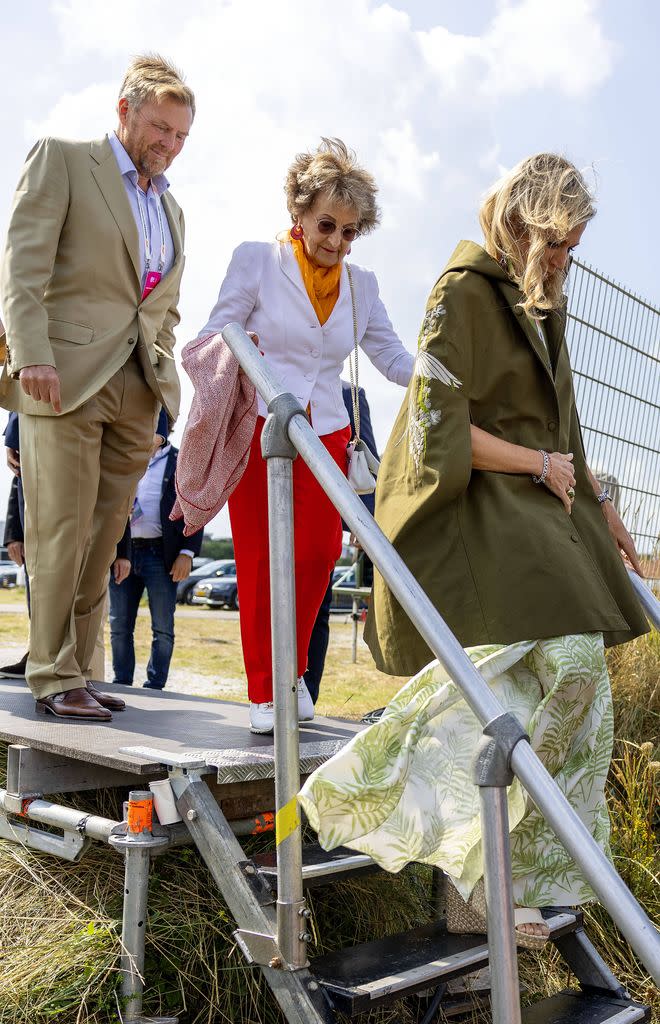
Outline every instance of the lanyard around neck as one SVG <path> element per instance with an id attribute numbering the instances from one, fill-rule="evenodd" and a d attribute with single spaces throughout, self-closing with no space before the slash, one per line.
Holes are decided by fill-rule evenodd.
<path id="1" fill-rule="evenodd" d="M 147 272 L 151 269 L 152 250 L 151 246 L 150 233 L 147 222 L 148 208 L 146 212 L 143 210 L 140 198 L 140 191 L 137 181 L 135 185 L 136 191 L 136 199 L 143 232 L 145 256 L 145 271 Z M 166 250 L 164 226 L 160 198 L 153 188 L 150 184 L 156 203 L 157 216 L 159 225 L 161 245 L 160 248 L 160 258 L 157 272 L 162 273 L 165 262 L 165 254 Z M 148 204 L 148 189 L 146 195 L 146 199 Z"/>

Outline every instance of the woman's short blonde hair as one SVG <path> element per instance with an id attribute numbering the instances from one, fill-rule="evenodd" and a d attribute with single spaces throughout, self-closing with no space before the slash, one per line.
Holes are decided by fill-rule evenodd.
<path id="1" fill-rule="evenodd" d="M 288 210 L 294 223 L 311 208 L 319 194 L 325 193 L 330 200 L 356 208 L 358 215 L 358 229 L 363 234 L 370 232 L 379 224 L 380 212 L 376 202 L 377 188 L 374 177 L 358 164 L 356 156 L 339 138 L 323 138 L 316 151 L 297 154 L 288 170 L 285 182 L 285 190 Z"/>
<path id="2" fill-rule="evenodd" d="M 145 54 L 134 57 L 127 70 L 119 92 L 119 98 L 126 98 L 137 110 L 145 102 L 152 101 L 159 102 L 166 98 L 171 98 L 189 107 L 194 120 L 195 112 L 195 99 L 193 91 L 185 84 L 184 75 L 176 66 L 158 54 Z"/>
<path id="3" fill-rule="evenodd" d="M 480 222 L 484 234 L 486 250 L 507 269 L 524 294 L 522 306 L 526 312 L 538 318 L 548 311 L 559 308 L 563 301 L 564 274 L 552 274 L 544 281 L 543 260 L 548 244 L 565 240 L 569 233 L 595 216 L 594 199 L 583 176 L 572 163 L 560 155 L 543 153 L 525 159 L 493 186 L 486 196 L 480 210 Z"/>

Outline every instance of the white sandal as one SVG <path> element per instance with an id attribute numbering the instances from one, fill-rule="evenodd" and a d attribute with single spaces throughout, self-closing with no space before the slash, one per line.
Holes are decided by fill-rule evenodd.
<path id="1" fill-rule="evenodd" d="M 539 909 L 535 908 L 515 908 L 514 913 L 514 917 L 516 937 L 516 942 L 518 946 L 529 949 L 538 950 L 543 948 L 549 939 L 549 929 Z M 528 933 L 520 931 L 519 926 L 525 924 L 540 924 L 546 927 L 546 934 L 542 935 Z"/>
<path id="2" fill-rule="evenodd" d="M 478 880 L 467 904 L 463 899 L 447 875 L 445 891 L 447 910 L 447 930 L 451 933 L 487 934 L 487 911 L 483 879 Z M 541 913 L 537 908 L 514 908 L 514 922 L 516 945 L 524 948 L 538 950 L 544 947 L 549 938 L 549 930 Z M 535 935 L 520 931 L 518 925 L 539 924 L 546 926 L 547 935 Z"/>

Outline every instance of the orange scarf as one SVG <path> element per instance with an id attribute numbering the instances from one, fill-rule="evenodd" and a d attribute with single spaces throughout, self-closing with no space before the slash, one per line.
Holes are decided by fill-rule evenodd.
<path id="1" fill-rule="evenodd" d="M 306 255 L 302 240 L 291 238 L 290 231 L 284 241 L 291 241 L 294 254 L 299 265 L 306 291 L 318 317 L 320 324 L 324 325 L 330 316 L 339 296 L 339 285 L 342 268 L 341 260 L 334 267 L 325 268 L 314 265 Z"/>

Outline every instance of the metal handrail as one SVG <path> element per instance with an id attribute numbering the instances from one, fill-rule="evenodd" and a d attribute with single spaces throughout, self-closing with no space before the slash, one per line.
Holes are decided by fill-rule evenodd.
<path id="1" fill-rule="evenodd" d="M 630 579 L 636 594 L 650 623 L 656 630 L 660 631 L 660 602 L 651 589 L 637 573 L 630 569 L 628 569 Z"/>
<path id="2" fill-rule="evenodd" d="M 315 433 L 300 406 L 300 414 L 289 418 L 287 429 L 288 437 L 379 571 L 397 600 L 462 693 L 467 703 L 483 726 L 502 715 L 503 709 L 439 613 L 365 507 Z M 578 864 L 600 900 L 658 984 L 660 980 L 660 935 L 527 742 L 518 742 L 511 756 L 511 768 L 574 860 Z M 287 394 L 240 324 L 229 324 L 222 331 L 222 337 L 268 406 L 279 396 Z"/>

